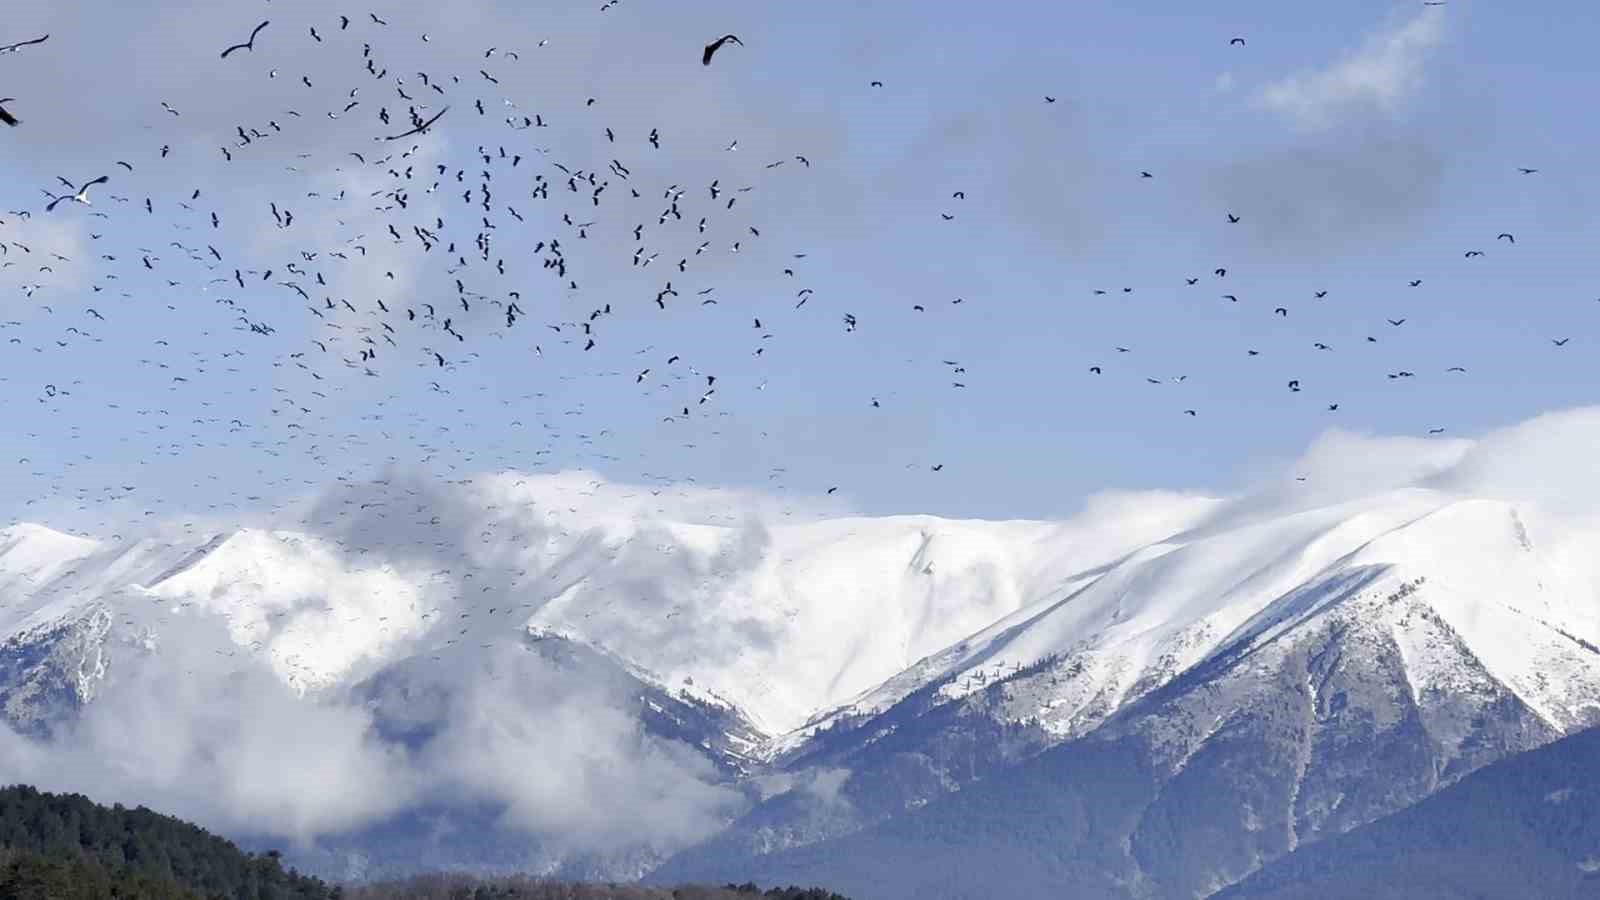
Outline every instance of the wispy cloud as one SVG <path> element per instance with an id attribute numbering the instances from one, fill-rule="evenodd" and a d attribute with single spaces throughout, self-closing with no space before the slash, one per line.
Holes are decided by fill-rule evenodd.
<path id="1" fill-rule="evenodd" d="M 378 822 L 418 804 L 473 799 L 501 811 L 501 825 L 560 850 L 603 853 L 645 846 L 665 851 L 705 837 L 737 810 L 741 795 L 719 783 L 710 761 L 685 745 L 655 739 L 644 732 L 624 687 L 595 666 L 549 661 L 513 644 L 442 656 L 434 665 L 388 683 L 407 694 L 405 713 L 426 720 L 433 736 L 414 745 L 384 735 L 377 720 L 397 711 L 385 694 L 337 691 L 313 698 L 301 696 L 260 658 L 250 658 L 234 645 L 223 616 L 207 612 L 169 618 L 157 643 L 116 648 L 105 688 L 78 718 L 48 739 L 26 737 L 0 725 L 0 776 L 53 790 L 82 791 L 102 801 L 146 804 L 233 834 L 273 835 L 306 845 Z M 417 700 L 417 693 L 444 698 L 435 709 Z"/>
<path id="2" fill-rule="evenodd" d="M 1440 42 L 1444 34 L 1442 14 L 1429 9 L 1404 24 L 1372 35 L 1360 48 L 1326 68 L 1294 75 L 1264 87 L 1258 98 L 1263 105 L 1290 117 L 1303 126 L 1324 127 L 1335 123 L 1352 112 L 1378 111 L 1392 113 L 1421 86 L 1428 53 Z"/>

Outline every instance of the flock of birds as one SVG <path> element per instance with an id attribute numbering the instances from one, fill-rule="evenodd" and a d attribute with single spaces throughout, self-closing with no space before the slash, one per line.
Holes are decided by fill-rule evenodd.
<path id="1" fill-rule="evenodd" d="M 521 60 L 518 51 L 489 46 L 476 73 L 443 77 L 421 71 L 405 77 L 385 64 L 387 20 L 371 12 L 362 19 L 332 13 L 327 21 L 290 27 L 264 19 L 219 52 L 224 65 L 243 65 L 267 42 L 298 40 L 308 50 L 328 49 L 335 33 L 360 32 L 359 55 L 348 60 L 367 83 L 341 92 L 326 118 L 337 121 L 363 108 L 372 114 L 371 144 L 346 151 L 345 159 L 384 184 L 365 198 L 307 192 L 304 199 L 345 210 L 361 205 L 383 217 L 383 232 L 334 239 L 307 236 L 292 258 L 248 262 L 248 250 L 227 245 L 219 211 L 203 209 L 199 187 L 174 200 L 111 193 L 122 181 L 138 182 L 135 164 L 118 159 L 115 169 L 80 180 L 58 177 L 60 191 L 45 188 L 42 215 L 87 214 L 95 242 L 110 224 L 125 225 L 146 244 L 148 227 L 121 215 L 122 206 L 149 218 L 178 206 L 183 223 L 167 251 L 141 245 L 136 261 L 103 252 L 94 262 L 103 265 L 91 291 L 129 299 L 123 266 L 136 266 L 174 295 L 193 288 L 189 272 L 204 272 L 204 290 L 231 314 L 235 331 L 270 339 L 282 330 L 282 306 L 261 314 L 225 293 L 269 288 L 294 301 L 313 329 L 307 342 L 273 358 L 274 368 L 292 367 L 309 380 L 303 392 L 277 387 L 272 426 L 282 425 L 279 450 L 298 440 L 324 461 L 336 431 L 307 432 L 316 399 L 326 400 L 337 370 L 377 379 L 390 358 L 436 370 L 430 389 L 448 394 L 448 376 L 481 356 L 486 335 L 502 340 L 527 318 L 543 314 L 524 266 L 532 258 L 552 291 L 582 297 L 573 247 L 606 225 L 624 224 L 632 239 L 626 267 L 666 269 L 653 296 L 638 298 L 663 313 L 681 304 L 716 305 L 715 285 L 690 286 L 704 254 L 737 254 L 764 235 L 739 202 L 760 184 L 725 185 L 721 178 L 696 186 L 674 183 L 654 192 L 640 157 L 660 150 L 666 136 L 655 126 L 633 145 L 611 126 L 602 128 L 607 159 L 597 163 L 557 162 L 546 149 L 528 148 L 526 138 L 552 126 L 541 113 L 525 114 L 513 98 L 501 96 L 499 70 Z M 337 297 L 336 279 L 366 263 L 374 240 L 439 263 L 455 288 L 451 297 Z M 681 422 L 715 407 L 720 381 L 673 353 L 617 374 L 641 386 L 668 373 L 675 384 L 693 386 L 659 417 L 663 423 Z M 480 145 L 472 158 L 422 164 L 429 151 L 423 142 L 454 109 L 503 129 L 513 147 Z M 32 260 L 34 250 L 0 233 L 0 267 L 35 267 L 21 291 L 50 315 L 68 312 L 48 289 L 55 265 L 75 262 L 57 254 L 51 260 Z M 581 354 L 597 350 L 617 297 L 577 318 L 539 324 Z M 284 119 L 238 125 L 217 150 L 226 162 L 293 131 L 287 120 L 307 117 L 290 109 Z M 82 321 L 54 340 L 59 347 L 88 336 L 91 324 L 106 323 L 117 302 L 92 301 L 81 309 Z M 499 234 L 532 221 L 548 221 L 552 230 L 528 245 L 502 250 Z M 215 414 L 194 420 L 191 440 L 213 424 L 234 434 L 263 426 Z M 293 233 L 297 217 L 290 203 L 273 200 L 263 212 L 279 231 Z M 726 33 L 699 49 L 704 67 L 744 42 Z M 419 195 L 458 206 L 460 217 L 414 213 Z M 761 171 L 810 169 L 813 161 L 803 153 L 764 163 Z M 24 100 L 0 98 L 0 124 L 20 126 Z M 46 45 L 49 34 L 0 46 L 0 57 Z M 956 359 L 941 360 L 953 389 L 964 389 L 966 368 Z M 780 273 L 784 280 L 795 279 L 808 254 L 792 251 Z M 40 402 L 70 397 L 73 385 L 43 384 Z M 804 309 L 816 291 L 801 286 L 792 294 L 791 311 Z M 99 499 L 80 492 L 81 502 L 128 495 L 133 486 L 107 486 Z M 774 335 L 761 316 L 751 316 L 752 328 L 764 342 Z M 844 332 L 854 332 L 860 323 L 854 312 L 837 313 Z M 220 354 L 228 367 L 241 365 L 243 349 Z M 1226 285 L 1228 267 L 1216 266 L 1209 279 Z M 27 222 L 36 212 L 14 208 L 5 215 Z M 167 160 L 174 148 L 162 143 L 154 161 Z M 160 109 L 176 118 L 183 112 L 163 99 Z M 1104 362 L 1086 366 L 1090 377 L 1106 373 Z M 1414 371 L 1388 372 L 1390 380 L 1415 378 Z M 1290 379 L 1283 390 L 1301 392 L 1300 379 Z M 1515 245 L 1516 235 L 1502 232 L 1495 240 Z M 14 319 L 0 324 L 0 334 L 23 323 Z M 413 412 L 410 424 L 420 431 L 427 423 Z M 1225 224 L 1239 224 L 1242 216 L 1227 211 Z M 530 350 L 542 358 L 544 345 L 536 338 Z M 192 375 L 172 375 L 175 386 L 187 383 Z M 1288 317 L 1288 306 L 1276 306 L 1272 315 Z M 1400 329 L 1407 318 L 1395 317 L 1387 326 Z M 1238 295 L 1223 292 L 1220 299 L 1237 304 Z M 1465 375 L 1465 367 L 1451 366 L 1446 374 Z M 922 464 L 933 472 L 943 471 L 943 463 Z M 1180 413 L 1194 418 L 1201 410 L 1185 407 Z M 1327 353 L 1333 347 L 1319 341 L 1313 349 Z M 304 88 L 315 88 L 309 75 L 300 76 Z M 109 195 L 113 204 L 109 213 L 99 198 Z M 166 449 L 179 454 L 183 446 L 175 440 Z M 1199 276 L 1185 278 L 1186 286 L 1199 286 Z M 1569 338 L 1557 337 L 1553 346 L 1565 347 Z M 879 396 L 862 399 L 880 409 Z M 667 247 L 684 248 L 662 259 Z M 959 189 L 949 199 L 966 200 Z M 6 344 L 26 344 L 13 335 Z"/>

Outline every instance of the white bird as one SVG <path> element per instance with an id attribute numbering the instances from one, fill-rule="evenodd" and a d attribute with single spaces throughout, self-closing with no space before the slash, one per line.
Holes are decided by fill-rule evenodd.
<path id="1" fill-rule="evenodd" d="M 56 205 L 66 200 L 70 200 L 87 205 L 92 205 L 88 195 L 88 189 L 94 185 L 108 183 L 109 175 L 103 175 L 91 180 L 76 188 L 74 194 L 52 195 L 52 200 L 46 207 L 46 212 L 53 211 Z M 57 178 L 70 188 L 74 186 L 65 179 Z"/>

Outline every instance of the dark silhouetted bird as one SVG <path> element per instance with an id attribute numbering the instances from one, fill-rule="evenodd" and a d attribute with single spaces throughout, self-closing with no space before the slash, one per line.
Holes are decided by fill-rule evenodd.
<path id="1" fill-rule="evenodd" d="M 714 55 L 723 45 L 730 42 L 742 46 L 742 41 L 736 36 L 732 34 L 726 34 L 705 46 L 702 58 L 702 64 L 709 66 Z"/>
<path id="2" fill-rule="evenodd" d="M 221 58 L 227 58 L 230 54 L 239 49 L 246 49 L 253 52 L 253 43 L 256 37 L 264 28 L 268 26 L 269 21 L 265 20 L 253 29 L 248 40 L 242 43 L 233 45 L 221 52 Z"/>

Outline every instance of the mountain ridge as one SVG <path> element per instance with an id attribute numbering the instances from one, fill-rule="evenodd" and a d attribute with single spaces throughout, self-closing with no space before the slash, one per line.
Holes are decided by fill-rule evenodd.
<path id="1" fill-rule="evenodd" d="M 864 842 L 923 833 L 963 795 L 978 796 L 1111 741 L 1138 754 L 1139 810 L 1112 841 L 1172 864 L 1082 845 L 1100 875 L 1158 898 L 1229 884 L 1298 846 L 1387 815 L 1486 764 L 1600 721 L 1600 573 L 1588 555 L 1595 528 L 1529 504 L 1429 487 L 1409 487 L 1280 506 L 1170 495 L 1123 498 L 1065 522 L 955 522 L 927 517 L 846 518 L 781 525 L 710 514 L 647 516 L 593 484 L 569 496 L 570 478 L 507 490 L 505 478 L 459 485 L 363 484 L 319 511 L 332 530 L 202 529 L 92 542 L 28 525 L 0 531 L 0 697 L 11 725 L 42 741 L 123 674 L 184 646 L 184 663 L 235 678 L 255 668 L 359 731 L 348 736 L 397 782 L 369 790 L 373 814 L 336 817 L 327 845 L 362 856 L 362 835 L 460 827 L 463 839 L 361 864 L 373 871 L 492 843 L 500 863 L 552 874 L 727 881 L 769 871 L 781 880 L 833 881 L 803 868 Z M 475 759 L 452 728 L 510 744 L 489 758 L 508 767 L 532 745 L 463 705 L 465 697 L 536 721 L 541 702 L 566 711 L 542 727 L 583 728 L 604 720 L 613 753 L 643 754 L 695 810 L 660 840 L 630 829 L 606 852 L 554 847 L 521 851 L 503 829 L 545 828 L 549 787 L 524 797 L 510 772 L 465 784 L 463 815 L 408 783 L 416 768 Z M 1176 824 L 1208 816 L 1214 844 L 1194 847 Z M 562 761 L 574 783 L 600 785 L 581 752 Z M 528 678 L 560 700 L 507 688 Z M 1195 807 L 1200 784 L 1224 800 Z M 380 513 L 405 498 L 416 514 Z M 1267 759 L 1282 773 L 1249 773 Z M 870 895 L 844 871 L 841 886 Z"/>

